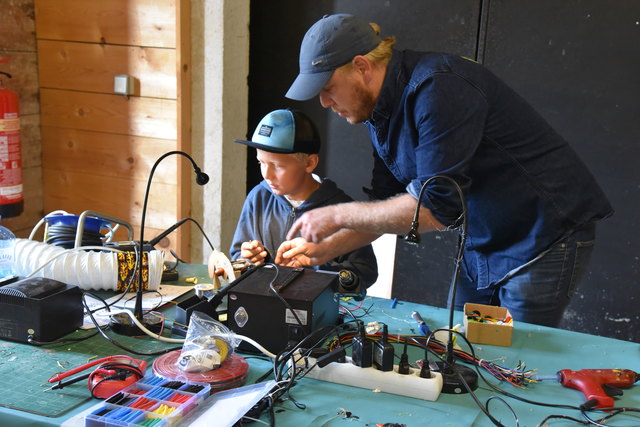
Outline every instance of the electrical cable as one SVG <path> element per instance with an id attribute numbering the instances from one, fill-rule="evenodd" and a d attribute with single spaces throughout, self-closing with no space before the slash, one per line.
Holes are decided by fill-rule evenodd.
<path id="1" fill-rule="evenodd" d="M 354 321 L 364 317 L 369 314 L 369 313 L 371 309 L 374 305 L 372 302 L 368 308 L 364 308 L 362 307 L 363 305 L 364 299 L 361 301 L 359 301 L 357 306 L 353 308 L 348 308 L 341 305 L 340 304 L 339 309 L 343 311 L 346 314 L 350 315 L 351 317 Z M 358 310 L 360 310 L 358 309 L 363 309 L 363 314 L 357 316 L 352 312 Z M 345 300 L 343 299 L 339 299 L 343 301 Z"/>
<path id="2" fill-rule="evenodd" d="M 28 238 L 28 240 L 34 240 L 35 235 L 41 225 L 45 223 L 47 218 L 51 216 L 60 214 L 63 215 L 70 215 L 69 213 L 63 210 L 54 210 L 40 219 L 33 228 Z"/>
<path id="3" fill-rule="evenodd" d="M 563 409 L 577 410 L 580 411 L 590 424 L 599 427 L 611 427 L 608 425 L 602 424 L 598 421 L 591 419 L 586 413 L 588 410 L 582 405 L 578 407 L 570 405 L 560 404 L 553 404 L 535 401 L 518 396 L 508 392 L 494 385 L 487 381 L 479 370 L 477 365 L 476 370 L 480 378 L 491 388 L 495 391 L 504 395 L 523 402 L 535 405 Z M 602 419 L 609 419 L 614 416 L 624 412 L 640 412 L 640 409 L 632 408 L 605 408 L 603 409 L 619 410 L 619 412 L 609 415 Z M 462 337 L 470 349 L 473 358 L 476 358 L 473 347 L 466 337 L 458 331 L 452 331 L 461 337 Z M 601 407 L 599 410 L 603 410 Z"/>
<path id="4" fill-rule="evenodd" d="M 157 236 L 150 240 L 149 243 L 152 247 L 169 234 L 174 230 L 183 224 L 187 221 L 192 221 L 199 229 L 201 233 L 208 243 L 211 249 L 215 251 L 215 249 L 209 238 L 199 223 L 194 219 L 190 217 L 185 217 L 187 218 L 183 218 Z"/>
<path id="5" fill-rule="evenodd" d="M 111 316 L 117 314 L 125 314 L 130 317 L 135 324 L 139 327 L 142 332 L 158 340 L 173 343 L 183 343 L 185 339 L 177 339 L 164 337 L 149 330 L 140 322 L 130 310 L 122 309 L 115 311 L 109 309 L 124 296 L 132 284 L 133 278 L 137 275 L 133 274 L 125 290 L 118 299 L 109 304 L 96 295 L 90 293 L 86 293 L 103 302 L 107 311 L 103 316 Z M 237 334 L 236 337 L 248 343 L 256 348 L 271 359 L 274 359 L 276 356 L 251 338 Z M 83 304 L 94 325 L 98 328 L 100 328 L 92 313 L 104 309 L 101 308 L 91 311 L 88 307 L 83 294 Z M 115 345 L 134 354 L 147 355 L 143 353 L 137 353 L 121 346 L 120 344 L 115 342 L 102 331 L 102 336 Z M 134 248 L 135 256 L 135 261 L 134 272 L 137 267 L 139 258 L 137 248 Z M 162 352 L 156 354 L 164 354 L 177 348 L 173 348 Z"/>
<path id="6" fill-rule="evenodd" d="M 32 229 L 29 235 L 28 240 L 34 240 L 35 235 L 41 226 L 42 224 L 46 224 L 45 230 L 43 238 L 50 234 L 49 229 L 51 226 L 47 223 L 47 219 L 53 218 L 57 215 L 75 216 L 63 210 L 55 210 L 42 217 L 36 224 Z M 111 241 L 115 233 L 119 228 L 120 224 L 116 222 L 115 226 L 111 223 L 105 224 L 105 228 L 109 230 L 106 234 L 102 235 L 101 242 L 99 243 L 109 242 Z M 73 235 L 74 245 L 75 245 L 75 232 Z M 83 233 L 88 231 L 85 230 Z"/>
<path id="7" fill-rule="evenodd" d="M 88 375 L 89 389 L 93 398 L 102 398 L 96 394 L 96 390 L 103 384 L 116 379 L 123 380 L 129 375 L 133 375 L 140 379 L 144 377 L 144 372 L 137 366 L 125 364 L 127 363 L 110 362 L 100 365 L 99 369 L 95 370 Z M 105 376 L 94 383 L 94 378 L 99 375 L 100 369 L 107 370 L 114 370 L 117 372 L 113 375 Z"/>
<path id="8" fill-rule="evenodd" d="M 45 243 L 56 246 L 59 246 L 68 249 L 75 247 L 75 240 L 77 232 L 77 227 L 69 225 L 49 225 L 47 232 L 48 235 L 45 241 Z M 82 246 L 92 246 L 101 245 L 103 241 L 104 235 L 99 232 L 91 230 L 84 230 L 82 234 Z"/>
<path id="9" fill-rule="evenodd" d="M 483 405 L 473 391 L 462 374 L 456 370 L 452 370 L 456 375 L 467 392 L 469 394 L 480 409 L 495 426 L 504 427 L 504 425 L 490 414 L 488 403 L 494 396 L 489 398 L 485 404 Z M 463 337 L 472 352 L 473 359 L 475 360 L 476 358 L 473 348 L 464 335 L 457 331 L 452 329 L 436 329 L 427 337 L 425 350 L 439 357 L 441 355 L 430 348 L 430 341 L 438 331 L 448 331 L 450 335 L 449 341 L 452 341 L 450 336 L 454 333 Z M 519 423 L 517 415 L 511 406 L 503 400 L 499 399 L 509 408 L 514 418 L 519 426 Z M 441 360 L 450 368 L 452 368 L 452 364 L 448 361 L 449 357 Z M 478 374 L 486 383 L 490 385 L 480 372 L 477 365 L 475 367 Z M 447 346 L 447 353 L 449 350 L 449 346 Z"/>
<path id="10" fill-rule="evenodd" d="M 32 338 L 32 336 L 27 336 L 27 343 L 31 345 L 38 346 L 42 346 L 58 344 L 65 344 L 71 342 L 81 342 L 93 337 L 99 333 L 97 331 L 83 337 L 75 338 L 68 338 L 45 342 L 43 341 L 38 341 Z"/>
<path id="11" fill-rule="evenodd" d="M 485 379 L 481 372 L 480 372 L 476 365 L 476 369 L 480 377 L 489 387 L 498 392 L 506 396 L 528 403 L 540 406 L 544 406 L 558 408 L 563 409 L 578 410 L 581 408 L 574 406 L 570 405 L 558 404 L 550 404 L 542 402 L 538 402 L 523 398 L 519 396 L 510 393 L 494 385 Z M 475 358 L 475 352 L 472 345 L 464 335 L 456 331 L 455 333 L 462 337 L 469 347 L 471 351 L 472 357 Z"/>
<path id="12" fill-rule="evenodd" d="M 145 356 L 149 356 L 160 355 L 165 354 L 172 351 L 182 349 L 179 347 L 174 347 L 162 350 L 155 352 L 147 353 L 139 352 L 136 350 L 128 348 L 107 335 L 100 327 L 93 314 L 89 308 L 86 302 L 83 297 L 82 302 L 88 315 L 96 327 L 98 332 L 108 341 L 112 344 L 124 350 L 133 354 Z"/>
<path id="13" fill-rule="evenodd" d="M 556 408 L 585 411 L 584 408 L 575 406 L 558 404 L 548 404 L 529 400 L 507 392 L 490 383 L 483 377 L 478 368 L 483 368 L 500 381 L 505 381 L 516 387 L 521 388 L 535 381 L 531 378 L 535 375 L 535 371 L 524 371 L 520 369 L 510 369 L 502 367 L 492 362 L 477 358 L 471 345 L 463 334 L 454 330 L 453 332 L 459 335 L 464 339 L 471 350 L 471 354 L 467 353 L 462 350 L 455 350 L 454 354 L 457 359 L 463 362 L 475 365 L 481 379 L 494 390 L 509 397 L 531 404 Z M 411 345 L 425 349 L 428 345 L 428 351 L 440 359 L 445 352 L 445 346 L 432 336 L 439 330 L 434 330 L 429 337 L 419 336 L 402 336 L 396 335 L 397 342 L 407 342 Z M 583 423 L 599 426 L 612 427 L 601 423 L 601 421 L 623 412 L 640 412 L 640 409 L 632 408 L 611 408 L 612 413 L 601 420 Z M 339 335 L 339 343 L 343 344 L 350 341 L 356 334 Z M 367 338 L 375 340 L 380 338 L 380 333 L 375 334 L 367 334 Z M 515 419 L 517 419 L 517 415 L 506 402 Z M 329 349 L 336 347 L 337 343 L 330 343 Z M 518 366 L 523 366 L 521 361 Z M 447 328 L 442 331 L 449 331 Z"/>
<path id="14" fill-rule="evenodd" d="M 474 359 L 471 355 L 459 349 L 454 349 L 454 356 L 460 361 L 469 364 L 474 364 L 486 370 L 498 380 L 507 382 L 516 387 L 523 388 L 534 381 L 531 379 L 535 374 L 534 370 L 524 371 L 522 367 L 524 365 L 521 361 L 517 368 L 513 369 L 500 366 L 493 362 L 477 358 Z M 396 334 L 395 338 L 397 343 L 402 343 L 406 341 L 411 345 L 425 349 L 427 337 L 419 335 L 414 336 L 410 335 L 402 336 Z M 446 346 L 433 336 L 428 345 L 440 359 L 446 351 Z M 356 334 L 345 334 L 340 336 L 340 343 L 343 344 L 350 341 Z M 379 334 L 367 334 L 368 339 L 376 340 L 380 338 Z M 390 338 L 395 337 L 391 334 Z"/>
<path id="15" fill-rule="evenodd" d="M 133 273 L 130 275 L 129 280 L 125 288 L 120 295 L 120 296 L 113 301 L 109 305 L 105 302 L 99 297 L 93 294 L 88 294 L 102 301 L 108 310 L 110 306 L 114 306 L 117 303 L 124 298 L 124 297 L 130 290 L 133 285 L 133 282 L 136 276 L 135 272 L 139 265 L 139 259 L 138 248 L 135 244 L 133 247 L 134 253 L 134 257 L 135 259 L 133 269 L 132 268 Z"/>
<path id="16" fill-rule="evenodd" d="M 268 397 L 264 398 L 253 408 L 258 415 L 266 409 L 271 413 L 275 402 L 282 399 L 283 394 L 287 394 L 289 400 L 299 408 L 307 407 L 294 399 L 290 394 L 290 390 L 296 383 L 296 378 L 302 378 L 306 375 L 303 371 L 307 372 L 315 366 L 315 364 L 305 370 L 297 368 L 298 362 L 306 358 L 309 352 L 338 331 L 346 326 L 352 326 L 351 322 L 338 325 L 327 325 L 319 328 L 306 336 L 298 343 L 291 348 L 285 349 L 273 359 L 273 365 L 272 369 L 256 380 L 256 383 L 263 381 L 272 372 L 277 385 Z M 325 334 L 315 340 L 311 346 L 296 359 L 296 353 L 311 339 L 317 337 L 319 333 L 326 329 L 328 330 Z M 283 379 L 285 374 L 284 368 L 289 365 L 289 375 L 287 379 Z M 276 419 L 272 415 L 272 420 Z"/>
<path id="17" fill-rule="evenodd" d="M 140 320 L 135 317 L 134 313 L 129 310 L 125 309 L 122 309 L 113 311 L 109 310 L 108 313 L 104 314 L 106 316 L 111 316 L 119 314 L 125 314 L 130 317 L 139 329 L 147 335 L 160 341 L 171 343 L 182 343 L 186 340 L 182 339 L 170 338 L 162 336 L 151 331 L 147 328 L 144 325 Z M 161 316 L 155 315 L 159 317 Z"/>
<path id="18" fill-rule="evenodd" d="M 267 265 L 271 266 L 275 269 L 276 273 L 273 279 L 270 281 L 269 286 L 270 289 L 275 295 L 292 314 L 300 326 L 306 334 L 310 334 L 307 326 L 303 324 L 298 315 L 293 309 L 290 305 L 273 286 L 280 272 L 280 268 L 276 264 L 272 263 L 266 263 L 262 265 Z"/>
<path id="19" fill-rule="evenodd" d="M 430 352 L 440 359 L 442 355 L 446 353 L 445 346 L 438 342 L 435 346 L 438 351 L 436 351 L 432 348 L 434 344 L 431 340 L 436 332 L 440 330 L 436 330 L 428 337 L 402 337 L 406 343 L 407 342 L 413 341 L 412 345 L 416 345 Z M 462 375 L 456 372 L 462 384 L 475 401 L 482 412 L 497 426 L 502 426 L 499 421 L 495 419 L 478 399 L 473 392 Z M 460 357 L 464 352 L 460 350 L 456 350 L 454 354 L 461 360 L 465 361 L 466 359 Z M 344 337 L 340 337 L 341 343 L 346 340 L 350 340 L 353 336 L 348 336 Z M 373 335 L 368 335 L 368 338 L 380 338 L 380 333 Z M 401 337 L 396 335 L 397 342 L 401 342 Z M 450 331 L 447 329 L 439 329 L 443 331 Z M 511 410 L 517 420 L 517 417 L 511 408 Z M 425 344 L 419 340 L 426 340 Z M 445 360 L 442 360 L 445 364 L 449 363 Z M 458 330 L 453 332 L 459 334 Z M 438 341 L 434 337 L 433 341 Z M 505 405 L 509 406 L 506 402 Z"/>
<path id="20" fill-rule="evenodd" d="M 171 343 L 184 343 L 185 339 L 168 338 L 155 333 L 146 328 L 135 316 L 134 313 L 126 309 L 121 309 L 114 311 L 110 311 L 104 316 L 110 316 L 118 314 L 125 314 L 130 317 L 135 324 L 147 335 L 158 340 Z M 270 358 L 273 358 L 277 357 L 251 338 L 241 335 L 233 335 L 237 338 L 250 344 L 259 350 L 264 354 Z"/>
<path id="21" fill-rule="evenodd" d="M 453 330 L 453 321 L 457 279 L 459 274 L 461 264 L 463 259 L 467 230 L 467 222 L 466 204 L 463 192 L 457 182 L 448 176 L 441 175 L 437 175 L 427 179 L 421 188 L 417 201 L 416 208 L 410 231 L 405 235 L 405 240 L 411 243 L 419 243 L 420 239 L 418 232 L 419 225 L 418 221 L 422 198 L 429 183 L 435 179 L 440 178 L 444 178 L 453 184 L 458 194 L 462 208 L 462 212 L 458 219 L 447 229 L 455 228 L 462 218 L 462 229 L 459 235 L 458 244 L 458 252 L 455 260 L 454 273 L 451 282 L 451 288 L 449 306 L 450 310 L 449 315 L 449 337 L 446 354 L 447 356 L 445 363 L 451 370 L 454 362 L 453 335 L 454 332 L 462 336 L 471 349 L 473 360 L 477 359 L 471 345 L 464 336 Z M 487 381 L 482 375 L 476 364 L 476 370 L 479 376 L 493 389 L 510 397 L 529 403 L 544 406 L 575 409 L 580 410 L 585 418 L 594 425 L 601 427 L 606 427 L 606 425 L 597 423 L 595 420 L 591 420 L 586 414 L 586 410 L 582 407 L 578 408 L 568 405 L 557 405 L 531 401 L 512 394 L 500 389 Z M 455 373 L 460 379 L 469 393 L 470 393 L 478 404 L 479 402 L 460 373 L 456 371 Z M 484 413 L 494 422 L 498 422 L 481 406 Z M 516 414 L 512 410 L 513 416 L 517 418 Z"/>
<path id="22" fill-rule="evenodd" d="M 409 243 L 416 244 L 420 242 L 419 227 L 419 217 L 421 206 L 421 201 L 427 188 L 430 183 L 437 179 L 443 179 L 455 187 L 461 207 L 461 214 L 447 229 L 461 228 L 459 230 L 457 254 L 454 260 L 454 269 L 451 280 L 448 305 L 449 307 L 449 330 L 447 343 L 446 360 L 446 365 L 441 361 L 436 362 L 436 370 L 442 374 L 444 378 L 443 392 L 450 393 L 457 393 L 460 389 L 455 382 L 455 378 L 460 377 L 459 372 L 456 372 L 455 364 L 453 335 L 451 331 L 454 329 L 454 309 L 456 300 L 457 284 L 461 266 L 463 261 L 466 242 L 468 220 L 465 196 L 461 188 L 455 180 L 445 175 L 434 175 L 426 180 L 422 185 L 418 196 L 414 215 L 409 232 L 405 236 L 405 240 Z M 466 374 L 471 379 L 474 374 L 473 370 L 465 369 Z M 473 378 L 475 380 L 473 389 L 477 387 L 477 379 Z M 461 226 L 457 225 L 461 220 Z"/>
<path id="23" fill-rule="evenodd" d="M 234 335 L 238 338 L 250 344 L 260 351 L 265 355 L 271 359 L 275 359 L 276 355 L 272 353 L 265 348 L 261 345 L 252 339 L 248 337 L 240 335 Z"/>
<path id="24" fill-rule="evenodd" d="M 489 403 L 494 399 L 503 403 L 509 410 L 513 416 L 516 423 L 516 427 L 520 425 L 518 416 L 517 415 L 513 409 L 505 400 L 498 396 L 491 396 L 486 400 L 485 405 L 485 409 L 489 412 L 490 412 L 489 407 Z"/>
<path id="25" fill-rule="evenodd" d="M 592 410 L 594 411 L 615 411 L 615 413 L 611 413 L 599 420 L 594 420 L 587 415 L 587 410 L 581 405 L 580 410 L 582 415 L 587 421 L 591 425 L 599 427 L 610 427 L 612 426 L 605 424 L 600 423 L 605 420 L 610 419 L 614 416 L 621 414 L 625 412 L 631 412 L 640 413 L 640 409 L 636 408 L 629 408 L 625 407 L 621 408 L 602 408 Z M 636 424 L 638 425 L 628 427 L 639 427 L 640 424 Z"/>

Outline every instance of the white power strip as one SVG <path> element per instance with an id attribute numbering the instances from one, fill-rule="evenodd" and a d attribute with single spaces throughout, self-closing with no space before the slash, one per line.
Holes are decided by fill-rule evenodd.
<path id="1" fill-rule="evenodd" d="M 305 377 L 351 386 L 374 390 L 420 399 L 431 401 L 437 400 L 441 391 L 443 382 L 441 374 L 431 372 L 431 378 L 420 378 L 418 369 L 410 368 L 410 373 L 405 375 L 397 373 L 398 365 L 394 365 L 393 371 L 381 371 L 373 367 L 362 368 L 353 364 L 349 356 L 346 363 L 333 362 L 322 368 L 316 366 L 307 373 Z M 313 366 L 316 360 L 312 358 L 307 358 L 308 366 Z M 298 366 L 304 365 L 304 362 L 299 362 Z"/>

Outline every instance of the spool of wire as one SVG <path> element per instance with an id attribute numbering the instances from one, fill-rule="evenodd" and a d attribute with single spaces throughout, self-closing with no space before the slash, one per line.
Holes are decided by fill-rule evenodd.
<path id="1" fill-rule="evenodd" d="M 45 243 L 69 249 L 74 247 L 77 231 L 78 219 L 78 215 L 56 215 L 46 218 L 47 226 L 45 239 Z M 104 236 L 101 232 L 101 229 L 107 228 L 109 223 L 101 219 L 93 217 L 86 217 L 82 233 L 82 239 L 81 246 L 102 246 Z"/>
<path id="2" fill-rule="evenodd" d="M 177 362 L 181 352 L 180 350 L 175 350 L 156 358 L 152 365 L 154 375 L 166 379 L 176 379 L 193 382 L 207 383 L 211 385 L 211 393 L 238 387 L 244 384 L 247 378 L 248 370 L 248 362 L 241 356 L 234 353 L 228 356 L 219 368 L 205 372 L 193 373 L 185 372 L 178 367 Z"/>

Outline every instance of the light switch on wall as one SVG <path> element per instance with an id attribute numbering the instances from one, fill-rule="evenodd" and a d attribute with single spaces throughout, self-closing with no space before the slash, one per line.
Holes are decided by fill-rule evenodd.
<path id="1" fill-rule="evenodd" d="M 114 93 L 123 95 L 128 96 L 133 94 L 134 90 L 134 80 L 132 76 L 126 75 L 114 75 Z"/>

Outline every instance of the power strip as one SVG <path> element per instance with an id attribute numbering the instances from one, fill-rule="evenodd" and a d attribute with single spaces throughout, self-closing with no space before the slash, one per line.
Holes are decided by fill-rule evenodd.
<path id="1" fill-rule="evenodd" d="M 430 401 L 437 401 L 444 382 L 440 373 L 431 372 L 431 378 L 420 378 L 418 369 L 410 368 L 410 373 L 405 375 L 397 373 L 398 365 L 394 365 L 393 371 L 381 371 L 373 367 L 362 368 L 351 363 L 351 358 L 347 357 L 347 363 L 333 362 L 322 368 L 315 366 L 307 373 L 305 377 L 366 389 L 377 390 L 388 393 Z M 316 360 L 312 358 L 307 358 L 307 366 L 313 366 Z M 298 362 L 298 367 L 303 367 L 305 362 Z"/>

